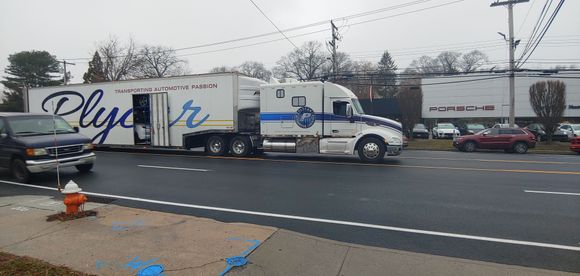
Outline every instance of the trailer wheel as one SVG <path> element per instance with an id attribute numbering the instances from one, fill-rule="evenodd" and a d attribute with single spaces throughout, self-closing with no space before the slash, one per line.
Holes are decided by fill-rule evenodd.
<path id="1" fill-rule="evenodd" d="M 373 137 L 365 138 L 363 139 L 357 148 L 360 159 L 366 162 L 377 163 L 383 160 L 386 150 L 385 143 L 378 139 Z"/>
<path id="2" fill-rule="evenodd" d="M 231 154 L 236 157 L 243 157 L 247 156 L 251 152 L 252 146 L 250 139 L 246 136 L 235 136 L 231 141 L 230 146 Z"/>
<path id="3" fill-rule="evenodd" d="M 213 156 L 224 156 L 227 151 L 227 144 L 224 138 L 224 137 L 215 135 L 217 136 L 212 136 L 208 138 L 205 150 L 208 155 Z"/>

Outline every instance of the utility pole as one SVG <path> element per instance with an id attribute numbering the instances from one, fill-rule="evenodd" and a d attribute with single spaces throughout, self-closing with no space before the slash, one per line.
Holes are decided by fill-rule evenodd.
<path id="1" fill-rule="evenodd" d="M 338 29 L 331 19 L 332 40 L 333 41 L 328 42 L 328 44 L 332 47 L 331 51 L 332 59 L 332 67 L 334 78 L 335 80 L 337 77 L 337 73 L 336 54 L 336 45 L 337 47 L 336 41 L 340 39 L 338 35 Z"/>
<path id="2" fill-rule="evenodd" d="M 63 64 L 64 74 L 63 82 L 64 80 L 64 85 L 67 85 L 68 81 L 68 77 L 67 70 L 66 68 L 67 64 L 72 65 L 76 65 L 75 63 L 71 63 L 66 61 L 67 60 L 62 60 L 64 61 L 60 61 L 58 62 Z"/>
<path id="3" fill-rule="evenodd" d="M 500 1 L 498 0 L 490 5 L 490 7 L 507 6 L 508 10 L 509 39 L 509 97 L 510 95 L 509 104 L 510 108 L 509 113 L 509 126 L 514 128 L 515 120 L 515 66 L 514 55 L 515 49 L 513 27 L 513 6 L 520 3 L 529 2 L 529 0 L 516 0 Z"/>

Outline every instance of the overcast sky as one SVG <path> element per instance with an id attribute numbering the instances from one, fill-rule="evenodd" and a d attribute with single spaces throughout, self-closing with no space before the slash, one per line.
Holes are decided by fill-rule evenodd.
<path id="1" fill-rule="evenodd" d="M 202 1 L 178 0 L 151 1 L 147 0 L 107 0 L 95 1 L 73 0 L 1 0 L 0 5 L 0 68 L 5 68 L 10 54 L 25 50 L 46 50 L 60 59 L 91 58 L 97 44 L 112 35 L 124 41 L 131 37 L 138 43 L 183 48 L 277 31 L 249 0 L 228 1 L 224 0 Z M 440 51 L 449 50 L 464 52 L 479 49 L 488 55 L 492 65 L 505 63 L 507 59 L 507 47 L 497 32 L 508 33 L 507 9 L 503 7 L 489 7 L 493 0 L 431 0 L 419 4 L 365 16 L 336 21 L 343 39 L 339 43 L 339 50 L 350 54 L 353 59 L 377 62 L 383 50 L 390 50 L 400 68 L 406 68 L 412 60 L 422 55 L 436 56 Z M 388 1 L 370 0 L 349 1 L 341 0 L 320 1 L 316 0 L 254 0 L 280 29 L 284 29 L 417 1 L 407 0 Z M 259 61 L 272 68 L 278 59 L 294 48 L 287 40 L 222 51 L 217 50 L 284 38 L 279 33 L 264 37 L 214 46 L 178 51 L 189 63 L 190 73 L 202 73 L 217 65 L 235 66 L 247 60 Z M 570 0 L 565 2 L 546 36 L 525 67 L 532 68 L 549 68 L 559 63 L 580 65 L 580 0 Z M 514 7 L 516 39 L 526 40 L 537 20 L 546 0 L 530 0 Z M 331 36 L 328 24 L 287 32 L 293 42 L 299 46 L 310 40 L 326 42 Z M 72 83 L 80 83 L 88 65 L 88 60 L 75 60 L 76 65 L 69 68 L 73 75 Z M 360 24 L 355 23 L 384 17 L 388 18 Z M 291 36 L 320 31 L 313 34 L 295 37 Z M 429 7 L 456 2 L 436 8 Z"/>

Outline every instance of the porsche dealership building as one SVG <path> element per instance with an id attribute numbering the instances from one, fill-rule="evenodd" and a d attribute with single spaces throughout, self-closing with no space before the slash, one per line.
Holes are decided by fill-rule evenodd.
<path id="1" fill-rule="evenodd" d="M 444 119 L 448 120 L 457 119 L 495 119 L 499 121 L 509 116 L 509 79 L 506 73 L 487 73 L 485 74 L 475 74 L 427 78 L 422 79 L 423 102 L 422 111 L 422 119 Z M 566 85 L 566 108 L 564 114 L 566 120 L 580 122 L 580 72 L 574 72 L 563 72 L 551 74 L 539 73 L 517 73 L 515 80 L 515 112 L 516 120 L 532 120 L 536 116 L 530 104 L 529 97 L 529 87 L 538 81 L 557 80 L 563 81 Z"/>

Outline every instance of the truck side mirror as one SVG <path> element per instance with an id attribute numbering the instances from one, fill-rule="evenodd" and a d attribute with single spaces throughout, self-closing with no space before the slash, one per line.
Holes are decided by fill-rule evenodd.
<path id="1" fill-rule="evenodd" d="M 346 114 L 347 118 L 352 118 L 353 114 L 352 104 L 348 103 L 346 105 Z"/>
<path id="2" fill-rule="evenodd" d="M 76 127 L 73 127 L 73 129 L 76 133 L 80 133 L 78 132 L 80 131 L 78 126 L 74 126 Z"/>

